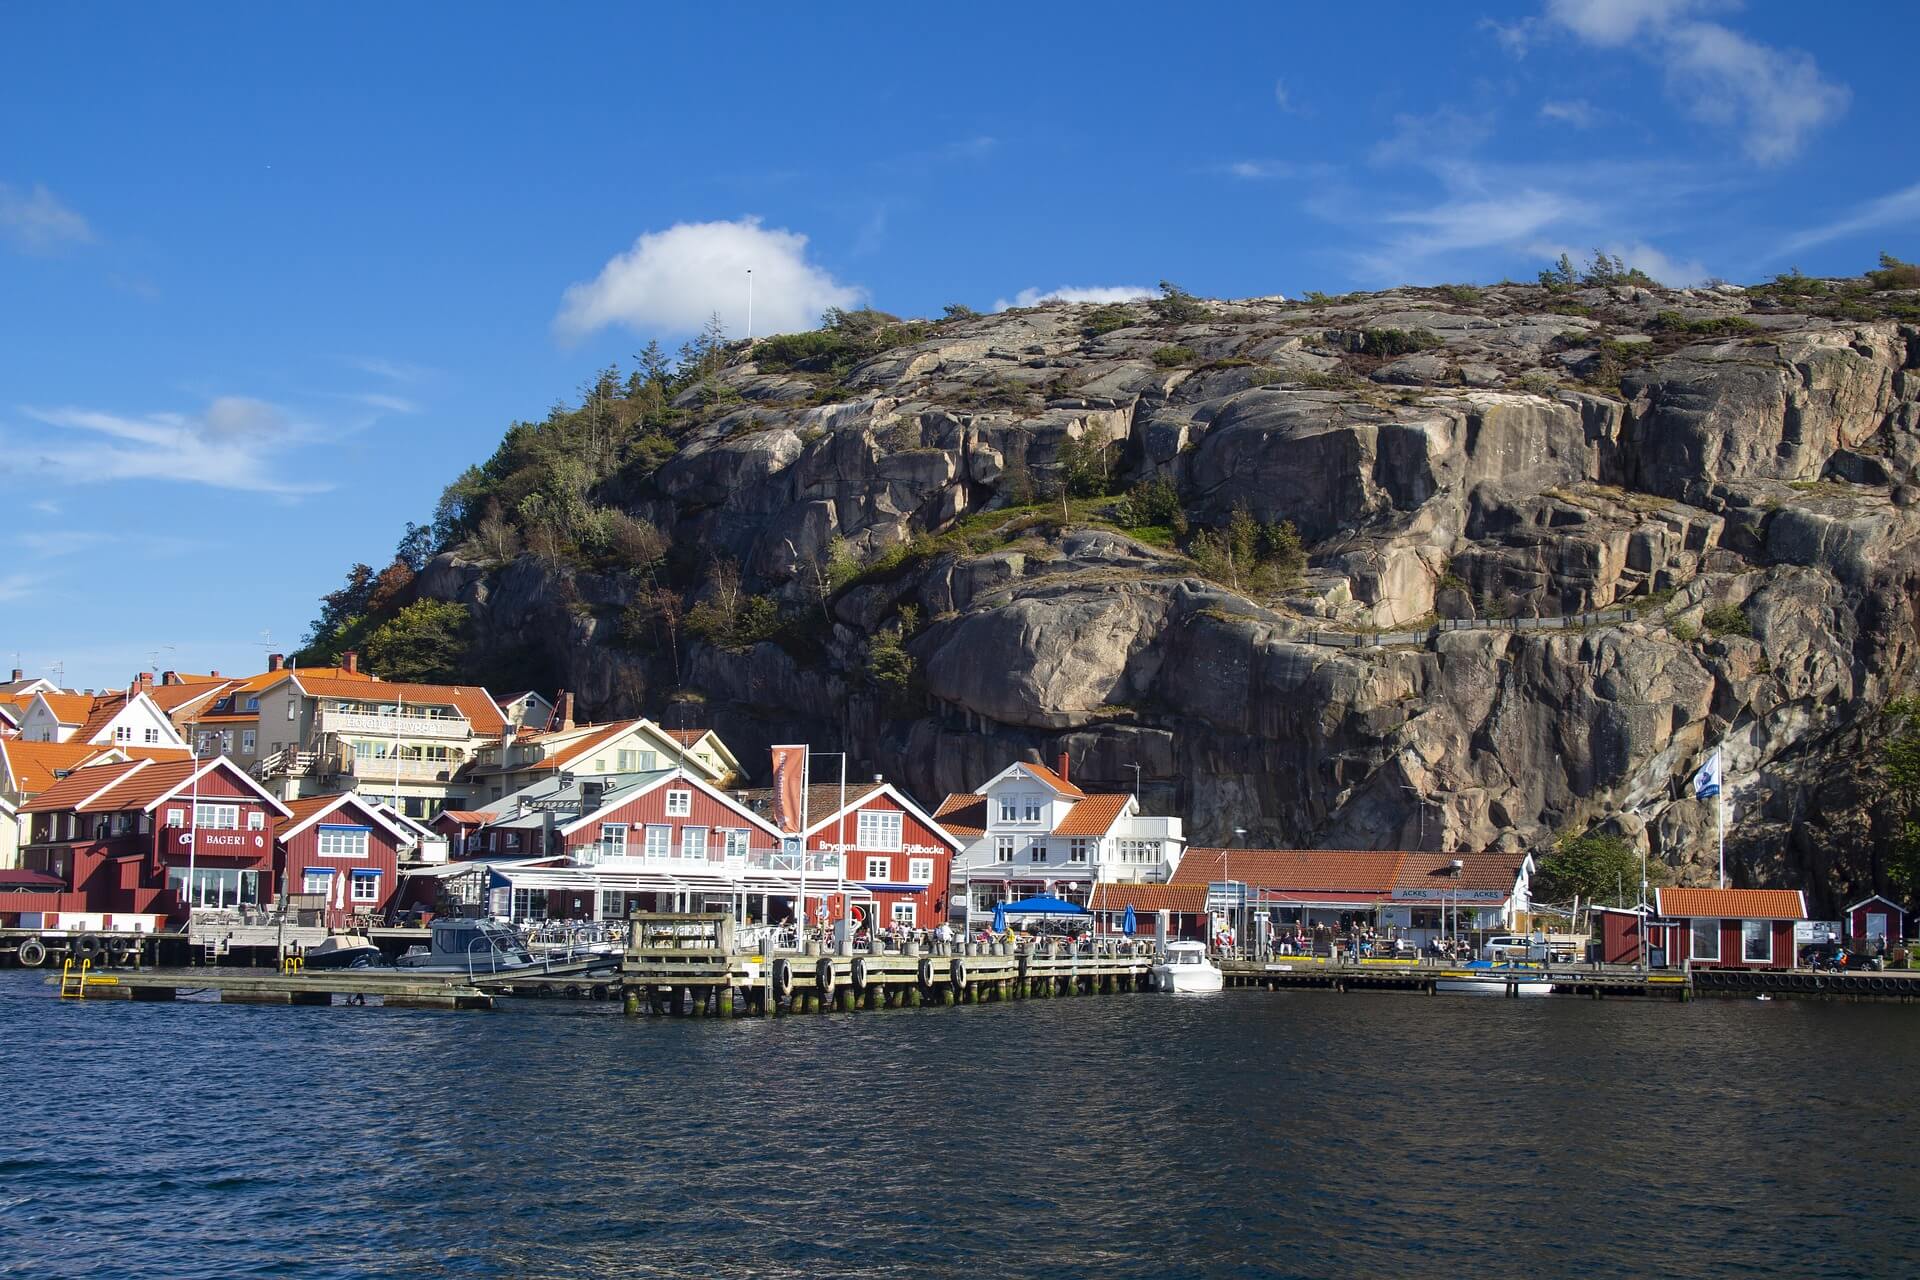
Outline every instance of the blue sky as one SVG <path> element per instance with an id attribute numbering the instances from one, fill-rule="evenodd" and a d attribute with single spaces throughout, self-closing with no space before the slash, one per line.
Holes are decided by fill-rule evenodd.
<path id="1" fill-rule="evenodd" d="M 1234 296 L 1532 276 L 1556 252 L 1604 246 L 1670 281 L 1862 270 L 1880 249 L 1920 257 L 1920 151 L 1908 89 L 1920 7 L 1862 3 L 1824 9 L 1690 0 L 1548 0 L 1536 4 L 1204 7 L 1173 19 L 1167 6 L 705 6 L 668 13 L 628 6 L 0 6 L 0 479 L 12 518 L 0 526 L 0 660 L 101 688 L 148 666 L 258 670 L 266 649 L 290 649 L 350 561 L 385 562 L 407 519 L 426 519 L 442 486 L 500 438 L 657 334 L 673 347 L 711 310 L 745 333 L 744 266 L 755 268 L 756 331 L 804 327 L 823 305 L 861 300 L 906 315 L 1070 290 L 1139 289 L 1167 277 L 1200 294 Z"/>

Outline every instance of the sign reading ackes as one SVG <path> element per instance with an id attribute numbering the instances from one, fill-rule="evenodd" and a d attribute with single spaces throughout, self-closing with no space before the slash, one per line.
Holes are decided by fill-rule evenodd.
<path id="1" fill-rule="evenodd" d="M 1420 889 L 1396 888 L 1391 895 L 1392 900 L 1416 902 L 1504 902 L 1509 895 L 1503 891 L 1495 889 L 1456 890 L 1444 889 Z"/>

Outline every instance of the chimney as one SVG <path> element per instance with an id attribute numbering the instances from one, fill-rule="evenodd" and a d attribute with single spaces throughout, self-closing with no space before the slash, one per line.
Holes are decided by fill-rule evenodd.
<path id="1" fill-rule="evenodd" d="M 222 675 L 217 669 L 209 672 L 210 677 L 214 678 L 218 678 Z"/>
<path id="2" fill-rule="evenodd" d="M 285 656 L 281 653 L 273 653 L 268 655 L 268 672 L 279 672 L 284 668 Z"/>
<path id="3" fill-rule="evenodd" d="M 11 672 L 11 682 L 18 682 L 24 679 L 24 675 L 23 668 L 13 668 Z"/>
<path id="4" fill-rule="evenodd" d="M 135 685 L 136 690 L 143 692 L 152 688 L 154 683 L 154 674 L 149 671 L 144 671 L 137 674 Z"/>
<path id="5" fill-rule="evenodd" d="M 179 683 L 177 672 L 169 670 L 161 673 L 160 682 L 163 686 L 171 686 Z"/>
<path id="6" fill-rule="evenodd" d="M 340 660 L 342 669 L 349 673 L 358 674 L 358 652 L 353 650 L 348 650 L 343 653 Z"/>
<path id="7" fill-rule="evenodd" d="M 575 728 L 574 711 L 574 696 L 571 692 L 563 690 L 559 694 L 559 700 L 555 714 L 559 722 L 559 731 L 563 732 L 570 731 Z"/>
<path id="8" fill-rule="evenodd" d="M 1070 758 L 1068 752 L 1062 751 L 1058 754 L 1055 772 L 1064 781 L 1071 781 L 1070 774 Z"/>
<path id="9" fill-rule="evenodd" d="M 599 807 L 606 792 L 606 782 L 600 779 L 584 780 L 581 785 L 583 813 L 591 813 Z"/>

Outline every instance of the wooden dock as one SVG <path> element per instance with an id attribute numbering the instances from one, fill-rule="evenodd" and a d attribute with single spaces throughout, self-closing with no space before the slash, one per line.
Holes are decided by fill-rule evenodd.
<path id="1" fill-rule="evenodd" d="M 471 984 L 463 977 L 451 980 L 402 974 L 391 971 L 345 969 L 318 973 L 224 972 L 202 969 L 114 970 L 110 983 L 86 989 L 86 1000 L 174 1001 L 183 992 L 216 991 L 223 1003 L 318 1005 L 367 1002 L 368 997 L 377 997 L 386 1007 L 413 1008 L 484 1009 L 494 1006 L 496 993 Z"/>

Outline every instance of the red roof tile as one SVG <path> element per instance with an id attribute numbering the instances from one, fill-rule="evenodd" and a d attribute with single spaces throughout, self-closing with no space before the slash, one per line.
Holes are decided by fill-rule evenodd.
<path id="1" fill-rule="evenodd" d="M 1525 859 L 1523 854 L 1482 853 L 1468 854 L 1441 852 L 1412 851 L 1405 854 L 1396 887 L 1401 890 L 1439 888 L 1457 890 L 1496 890 L 1509 893 L 1514 887 Z M 1463 864 L 1458 874 L 1453 873 L 1451 865 L 1455 859 Z"/>
<path id="2" fill-rule="evenodd" d="M 1023 767 L 1058 792 L 1076 799 L 1086 799 L 1085 792 L 1044 765 L 1025 762 L 1020 762 Z"/>
<path id="3" fill-rule="evenodd" d="M 36 696 L 44 697 L 50 710 L 54 713 L 61 724 L 83 724 L 91 714 L 94 700 L 86 694 L 62 693 L 44 693 Z"/>
<path id="4" fill-rule="evenodd" d="M 1250 888 L 1302 892 L 1344 892 L 1388 896 L 1397 882 L 1405 853 L 1398 851 L 1295 850 L 1189 848 L 1172 878 L 1175 884 L 1202 884 L 1229 879 L 1246 883 Z"/>
<path id="5" fill-rule="evenodd" d="M 498 706 L 483 688 L 470 686 L 430 685 L 369 680 L 356 676 L 317 676 L 308 671 L 290 671 L 276 674 L 297 676 L 301 686 L 310 696 L 375 702 L 399 700 L 404 703 L 452 706 L 464 715 L 475 733 L 484 736 L 498 736 L 505 727 L 505 720 Z"/>
<path id="6" fill-rule="evenodd" d="M 76 740 L 91 741 L 105 731 L 110 721 L 126 707 L 128 700 L 127 695 L 119 693 L 95 697 L 86 719 L 74 735 Z"/>
<path id="7" fill-rule="evenodd" d="M 978 794 L 958 793 L 946 796 L 934 816 L 947 831 L 958 838 L 969 839 L 984 836 L 986 827 L 986 799 Z"/>
<path id="8" fill-rule="evenodd" d="M 1052 835 L 1090 837 L 1103 836 L 1112 828 L 1131 799 L 1131 795 L 1121 794 L 1117 795 L 1104 794 L 1090 796 L 1075 803 L 1068 814 L 1054 830 Z"/>
<path id="9" fill-rule="evenodd" d="M 22 812 L 45 812 L 79 808 L 91 797 L 130 779 L 133 775 L 145 769 L 177 767 L 158 765 L 144 759 L 79 768 L 53 784 L 22 806 Z"/>
<path id="10" fill-rule="evenodd" d="M 1096 912 L 1122 913 L 1129 904 L 1134 908 L 1137 917 L 1144 917 L 1160 909 L 1182 914 L 1199 914 L 1205 911 L 1206 886 L 1202 884 L 1101 884 L 1094 885 L 1090 906 Z M 1144 932 L 1151 932 L 1151 926 L 1143 920 L 1139 925 Z"/>
<path id="11" fill-rule="evenodd" d="M 0 755 L 4 755 L 13 787 L 24 795 L 35 796 L 45 791 L 57 781 L 56 775 L 69 773 L 80 768 L 89 760 L 115 748 L 76 741 L 61 743 L 33 742 L 9 738 L 0 743 Z"/>
<path id="12" fill-rule="evenodd" d="M 1656 890 L 1656 909 L 1660 915 L 1672 918 L 1703 918 L 1796 920 L 1808 918 L 1803 894 L 1798 890 L 1663 887 Z"/>

